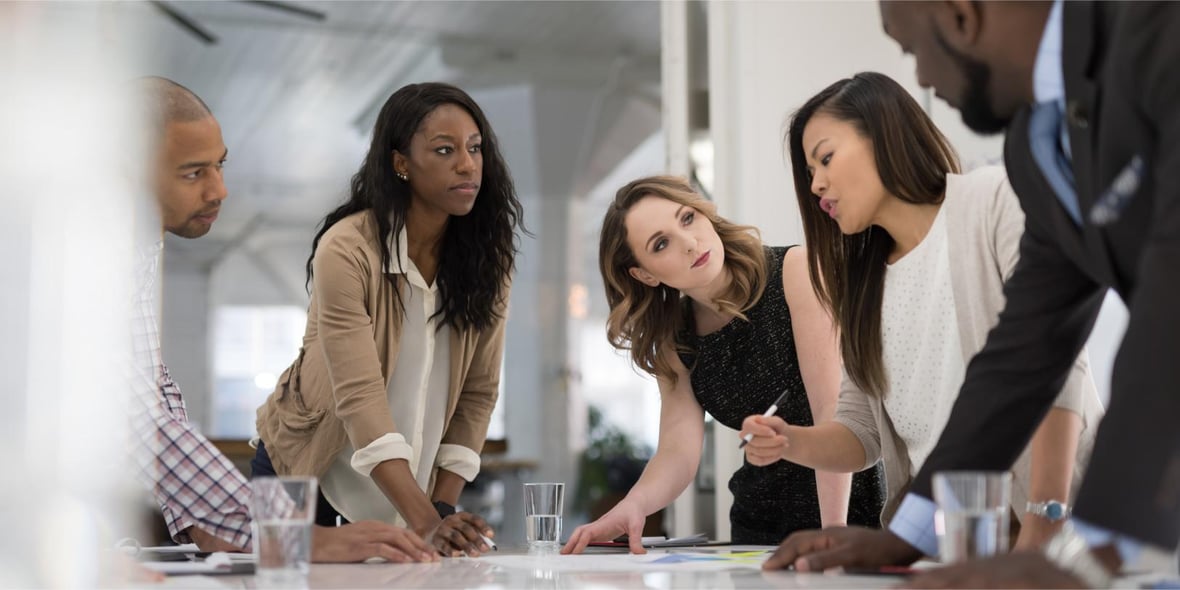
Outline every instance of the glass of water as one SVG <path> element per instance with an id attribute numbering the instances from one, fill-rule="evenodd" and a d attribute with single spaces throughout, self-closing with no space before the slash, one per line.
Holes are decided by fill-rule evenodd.
<path id="1" fill-rule="evenodd" d="M 938 509 L 935 516 L 935 526 L 939 541 L 940 558 L 943 563 L 950 563 L 978 559 L 1007 552 L 1009 544 L 1009 527 L 1011 474 L 1007 472 L 987 472 L 951 471 L 936 473 L 933 478 L 933 490 Z"/>
<path id="2" fill-rule="evenodd" d="M 250 481 L 252 495 L 250 508 L 253 521 L 254 553 L 257 559 L 256 572 L 258 588 L 306 588 L 310 562 L 312 526 L 314 522 L 317 493 L 317 481 L 315 477 L 260 477 Z"/>
<path id="3" fill-rule="evenodd" d="M 524 497 L 526 521 L 526 539 L 530 549 L 542 549 L 546 550 L 559 548 L 561 535 L 564 483 L 524 483 Z"/>

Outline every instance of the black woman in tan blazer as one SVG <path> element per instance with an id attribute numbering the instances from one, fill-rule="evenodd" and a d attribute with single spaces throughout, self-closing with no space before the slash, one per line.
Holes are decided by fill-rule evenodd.
<path id="1" fill-rule="evenodd" d="M 490 548 L 479 535 L 494 536 L 484 519 L 469 513 L 452 514 L 464 484 L 479 472 L 479 455 L 498 393 L 509 287 L 522 211 L 495 136 L 480 108 L 465 92 L 448 84 L 430 83 L 405 86 L 390 97 L 379 114 L 369 152 L 352 182 L 349 200 L 325 218 L 315 238 L 307 270 L 312 293 L 302 351 L 258 413 L 259 444 L 254 474 L 313 475 L 321 479 L 318 521 L 374 519 L 409 526 L 445 555 L 476 555 Z"/>

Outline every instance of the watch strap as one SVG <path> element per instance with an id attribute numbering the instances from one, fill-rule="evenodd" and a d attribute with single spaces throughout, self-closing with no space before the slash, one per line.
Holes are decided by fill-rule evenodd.
<path id="1" fill-rule="evenodd" d="M 1044 518 L 1052 522 L 1060 521 L 1069 517 L 1071 513 L 1071 508 L 1068 504 L 1053 499 L 1037 502 L 1030 501 L 1026 503 L 1026 512 L 1030 514 Z"/>
<path id="2" fill-rule="evenodd" d="M 443 501 L 434 501 L 433 505 L 441 518 L 445 518 L 456 513 L 457 511 L 455 506 Z"/>

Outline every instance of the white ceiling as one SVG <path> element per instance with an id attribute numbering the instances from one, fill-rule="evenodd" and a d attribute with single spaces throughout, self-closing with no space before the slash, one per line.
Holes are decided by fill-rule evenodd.
<path id="1" fill-rule="evenodd" d="M 204 240 L 169 245 L 210 255 L 242 240 L 296 241 L 306 246 L 308 228 L 340 199 L 366 148 L 375 113 L 391 92 L 406 83 L 433 80 L 449 81 L 475 93 L 480 89 L 523 84 L 546 85 L 597 93 L 607 79 L 627 97 L 605 107 L 603 125 L 584 155 L 583 176 L 601 179 L 659 127 L 659 3 L 642 1 L 515 1 L 297 2 L 292 4 L 326 14 L 321 22 L 256 3 L 235 1 L 189 2 L 172 0 L 168 3 L 218 39 L 206 44 L 147 1 L 106 4 L 106 17 L 139 31 L 132 40 L 115 38 L 112 42 L 141 48 L 143 62 L 136 73 L 165 75 L 193 89 L 209 104 L 220 121 L 230 156 L 225 179 L 232 194 L 214 231 Z M 71 5 L 62 3 L 53 9 L 68 14 Z"/>

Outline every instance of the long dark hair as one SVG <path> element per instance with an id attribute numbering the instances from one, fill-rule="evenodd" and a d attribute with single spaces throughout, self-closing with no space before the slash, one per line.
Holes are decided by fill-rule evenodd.
<path id="1" fill-rule="evenodd" d="M 724 312 L 745 319 L 744 312 L 757 303 L 764 291 L 767 273 L 764 250 L 756 227 L 734 224 L 718 215 L 715 206 L 694 190 L 686 180 L 671 176 L 654 176 L 637 179 L 620 188 L 605 215 L 600 236 L 599 262 L 610 310 L 607 322 L 607 338 L 617 350 L 629 350 L 633 363 L 645 372 L 675 383 L 676 375 L 671 365 L 661 354 L 664 345 L 674 344 L 675 335 L 682 326 L 681 292 L 664 284 L 652 288 L 631 276 L 629 270 L 639 264 L 628 244 L 625 219 L 632 206 L 644 197 L 652 195 L 693 208 L 712 223 L 723 244 L 725 255 L 725 266 L 731 271 L 732 281 L 713 302 Z"/>
<path id="2" fill-rule="evenodd" d="M 450 218 L 441 247 L 437 281 L 441 299 L 441 325 L 482 330 L 498 319 L 518 248 L 516 228 L 521 227 L 523 214 L 508 168 L 501 155 L 493 130 L 479 106 L 463 90 L 445 83 L 408 84 L 392 94 L 381 109 L 373 132 L 371 146 L 358 172 L 353 176 L 348 200 L 325 217 L 319 226 L 306 267 L 308 285 L 313 277 L 312 264 L 320 239 L 338 221 L 357 212 L 371 209 L 376 224 L 383 268 L 392 268 L 389 238 L 397 235 L 404 229 L 411 198 L 409 185 L 396 179 L 392 163 L 393 152 L 409 153 L 410 140 L 426 116 L 440 106 L 450 104 L 463 108 L 474 120 L 482 137 L 482 178 L 478 196 L 469 214 Z M 395 287 L 394 292 L 402 304 L 395 274 L 386 275 Z"/>
<path id="3" fill-rule="evenodd" d="M 891 78 L 879 73 L 865 72 L 832 84 L 806 102 L 791 118 L 786 138 L 806 241 L 812 286 L 819 300 L 829 309 L 838 324 L 844 365 L 852 381 L 868 394 L 883 395 L 888 387 L 883 361 L 881 331 L 881 311 L 887 258 L 894 246 L 894 239 L 882 228 L 875 225 L 855 235 L 845 235 L 821 208 L 817 197 L 813 194 L 802 139 L 805 127 L 815 114 L 822 113 L 853 125 L 861 136 L 871 141 L 875 163 L 883 187 L 891 195 L 905 202 L 934 205 L 943 201 L 947 174 L 960 171 L 957 156 L 951 145 L 907 91 Z"/>

